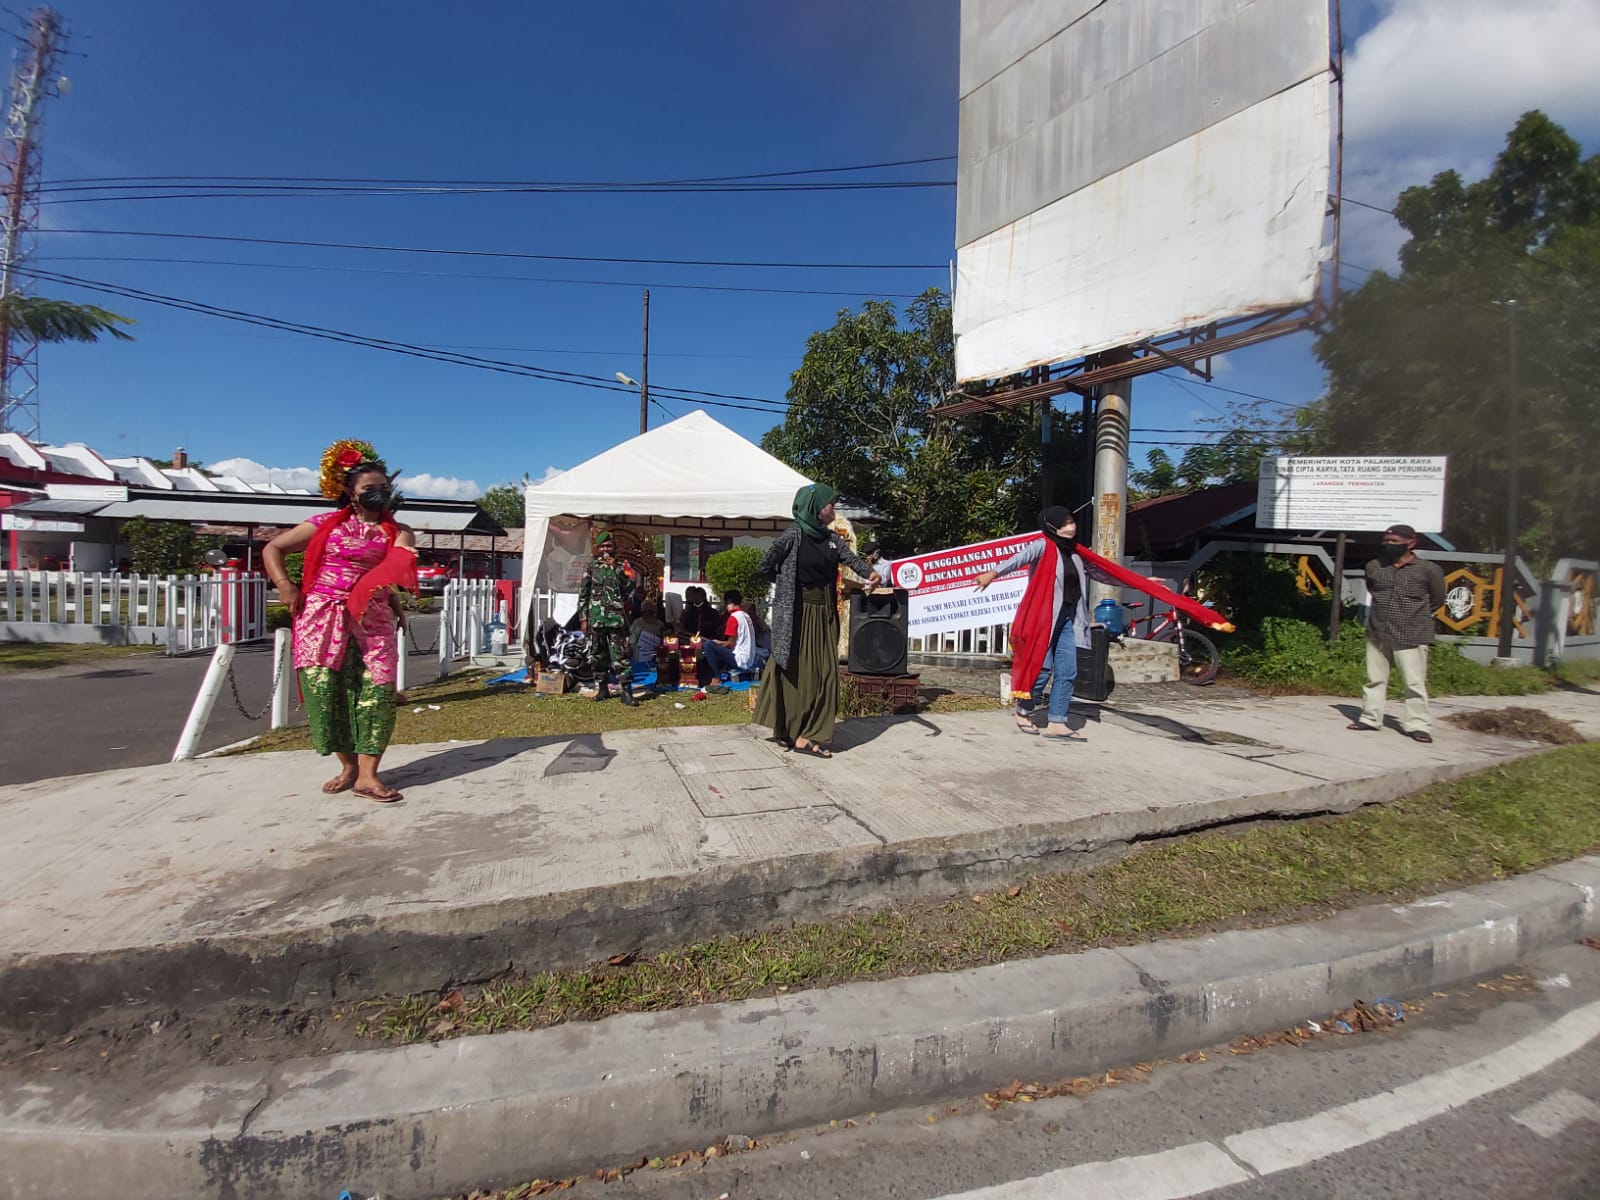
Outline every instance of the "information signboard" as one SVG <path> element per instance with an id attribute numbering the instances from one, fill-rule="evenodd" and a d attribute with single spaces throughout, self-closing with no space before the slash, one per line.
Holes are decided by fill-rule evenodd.
<path id="1" fill-rule="evenodd" d="M 1442 530 L 1446 457 L 1351 457 L 1284 457 L 1263 459 L 1260 465 L 1256 525 L 1262 529 L 1324 530 L 1348 532 L 1376 532 L 1395 524 L 1407 524 L 1421 532 L 1436 533 Z"/>

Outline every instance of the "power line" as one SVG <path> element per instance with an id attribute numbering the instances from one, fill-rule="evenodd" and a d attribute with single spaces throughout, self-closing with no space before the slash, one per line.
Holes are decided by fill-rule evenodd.
<path id="1" fill-rule="evenodd" d="M 22 271 L 32 277 L 228 320 L 277 329 L 319 339 L 385 351 L 423 359 L 598 390 L 637 395 L 634 390 L 599 377 L 452 352 L 431 350 L 424 346 L 369 336 L 217 306 L 116 284 L 92 280 L 36 268 L 26 268 Z M 694 397 L 692 403 L 776 415 L 773 408 Z M 673 400 L 687 398 L 669 395 Z M 661 389 L 670 393 L 679 389 Z"/>
<path id="2" fill-rule="evenodd" d="M 190 185 L 207 190 L 171 191 L 140 191 L 136 194 L 84 195 L 63 197 L 53 194 L 40 202 L 48 205 L 132 201 L 236 198 L 261 199 L 360 198 L 390 196 L 406 197 L 549 195 L 666 195 L 831 193 L 943 189 L 956 187 L 956 180 L 933 180 L 925 181 L 863 181 L 828 183 L 743 184 L 676 186 L 668 188 L 607 186 L 483 187 L 394 187 L 241 185 Z M 61 188 L 53 192 L 108 189 L 90 188 Z M 162 185 L 132 185 L 155 188 Z"/>
<path id="3" fill-rule="evenodd" d="M 1343 203 L 1351 204 L 1357 207 L 1391 216 L 1397 215 L 1393 209 L 1369 203 L 1346 196 L 1340 196 L 1339 200 Z"/>
<path id="4" fill-rule="evenodd" d="M 119 184 L 141 182 L 157 182 L 163 185 L 204 181 L 310 184 L 326 183 L 382 185 L 462 186 L 538 186 L 568 183 L 605 187 L 604 181 L 566 181 L 398 178 L 270 176 L 262 175 L 134 175 L 130 176 L 78 177 L 56 180 L 45 186 L 52 188 L 68 184 Z M 955 154 L 867 163 L 783 170 L 779 171 L 647 181 L 615 181 L 617 186 L 668 186 L 763 180 L 808 175 L 844 173 L 955 161 Z"/>
<path id="5" fill-rule="evenodd" d="M 948 263 L 860 263 L 635 258 L 631 257 L 539 254 L 523 252 L 451 249 L 240 236 L 141 230 L 61 229 L 42 232 L 103 236 L 154 238 L 327 249 L 339 249 L 411 254 L 541 261 L 606 263 L 610 264 L 788 269 L 947 271 Z"/>
<path id="6" fill-rule="evenodd" d="M 791 288 L 771 288 L 748 286 L 650 282 L 513 275 L 444 271 L 427 271 L 392 268 L 373 268 L 334 264 L 271 263 L 197 258 L 97 255 L 50 255 L 48 261 L 59 262 L 79 261 L 185 265 L 207 265 L 284 270 L 302 270 L 359 274 L 404 275 L 428 278 L 450 278 L 578 285 L 724 292 L 742 294 L 811 295 L 856 298 L 866 297 L 900 299 L 915 299 L 918 293 Z"/>

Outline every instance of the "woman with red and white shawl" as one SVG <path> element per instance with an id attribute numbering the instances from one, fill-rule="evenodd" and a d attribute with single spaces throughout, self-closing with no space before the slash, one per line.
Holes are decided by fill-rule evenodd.
<path id="1" fill-rule="evenodd" d="M 1038 518 L 1044 537 L 1024 544 L 1007 561 L 977 577 L 974 585 L 981 591 L 997 578 L 1031 567 L 1030 579 L 1012 627 L 1013 689 L 1017 702 L 1015 718 L 1019 731 L 1033 735 L 1039 732 L 1030 716 L 1043 700 L 1045 688 L 1052 675 L 1044 737 L 1054 741 L 1085 742 L 1084 736 L 1071 730 L 1067 723 L 1077 668 L 1077 649 L 1090 647 L 1090 619 L 1087 599 L 1089 578 L 1110 582 L 1087 565 L 1078 550 L 1076 520 L 1064 505 L 1043 509 Z M 1016 686 L 1023 680 L 1032 682 L 1026 692 Z"/>
<path id="2" fill-rule="evenodd" d="M 981 591 L 1002 576 L 1031 566 L 1030 578 L 1012 625 L 1013 693 L 1017 700 L 1016 721 L 1019 731 L 1030 734 L 1040 733 L 1030 717 L 1042 700 L 1047 681 L 1053 676 L 1043 737 L 1056 742 L 1085 742 L 1085 738 L 1068 727 L 1067 720 L 1077 668 L 1077 650 L 1091 647 L 1088 580 L 1139 591 L 1166 604 L 1208 628 L 1229 633 L 1235 628 L 1224 616 L 1078 544 L 1076 519 L 1063 505 L 1043 509 L 1038 518 L 1043 536 L 1027 543 L 997 568 L 976 576 L 975 587 Z M 1026 692 L 1017 687 L 1018 681 L 1032 680 Z"/>

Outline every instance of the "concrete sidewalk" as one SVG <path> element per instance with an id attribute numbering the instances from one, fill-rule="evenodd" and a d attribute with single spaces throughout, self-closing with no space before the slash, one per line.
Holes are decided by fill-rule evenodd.
<path id="1" fill-rule="evenodd" d="M 588 736 L 394 748 L 389 776 L 408 796 L 394 807 L 319 794 L 330 765 L 307 752 L 255 755 L 44 781 L 0 789 L 0 1021 L 23 1028 L 59 1028 L 103 1006 L 152 1002 L 182 1008 L 219 1001 L 291 1002 L 429 988 L 517 969 L 537 970 L 908 898 L 950 895 L 1020 873 L 1089 866 L 1120 854 L 1132 841 L 1259 816 L 1349 810 L 1536 750 L 1535 745 L 1468 734 L 1441 720 L 1427 748 L 1398 735 L 1346 733 L 1351 704 L 1323 697 L 1217 702 L 1175 685 L 1173 704 L 1088 708 L 1088 745 L 1058 745 L 1018 734 L 1004 711 L 845 723 L 831 762 L 787 754 L 749 727 L 666 729 Z M 1600 697 L 1567 691 L 1534 698 L 1440 701 L 1435 713 L 1516 703 L 1537 706 L 1600 738 Z"/>

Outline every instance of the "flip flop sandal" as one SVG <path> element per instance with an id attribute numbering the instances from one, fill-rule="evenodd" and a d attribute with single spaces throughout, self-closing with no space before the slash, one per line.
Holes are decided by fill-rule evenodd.
<path id="1" fill-rule="evenodd" d="M 376 803 L 392 803 L 403 799 L 403 792 L 390 788 L 378 789 L 355 787 L 352 790 L 354 794 L 370 800 Z"/>
<path id="2" fill-rule="evenodd" d="M 1377 732 L 1380 728 L 1357 721 L 1350 723 L 1346 728 L 1352 731 L 1371 732 Z"/>
<path id="3" fill-rule="evenodd" d="M 321 790 L 324 795 L 336 795 L 354 789 L 354 781 L 345 782 L 340 786 L 335 787 L 329 786 L 336 781 L 330 780 L 323 785 Z"/>
<path id="4" fill-rule="evenodd" d="M 814 742 L 808 742 L 805 746 L 796 745 L 792 748 L 794 752 L 825 759 L 830 759 L 834 756 L 830 750 Z"/>
<path id="5" fill-rule="evenodd" d="M 1016 720 L 1016 727 L 1020 733 L 1031 735 L 1038 735 L 1040 732 L 1037 726 L 1030 720 L 1024 717 L 1018 717 Z"/>
<path id="6" fill-rule="evenodd" d="M 1040 736 L 1045 740 L 1061 743 L 1075 743 L 1086 744 L 1088 739 L 1079 733 L 1053 734 L 1044 731 Z"/>
<path id="7" fill-rule="evenodd" d="M 1419 743 L 1426 744 L 1432 744 L 1433 739 L 1429 733 L 1421 731 L 1406 734 L 1413 740 Z"/>

